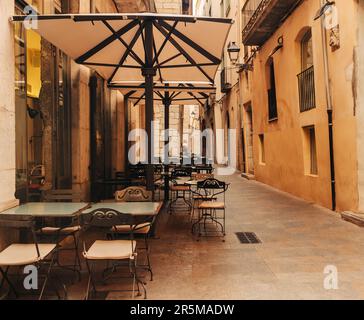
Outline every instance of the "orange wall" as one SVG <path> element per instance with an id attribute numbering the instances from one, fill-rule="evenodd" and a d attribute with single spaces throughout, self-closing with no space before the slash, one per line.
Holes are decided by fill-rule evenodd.
<path id="1" fill-rule="evenodd" d="M 319 21 L 314 22 L 314 17 L 319 7 L 319 1 L 308 0 L 303 2 L 259 51 L 254 61 L 254 70 L 251 76 L 252 91 L 246 90 L 246 78 L 241 76 L 242 82 L 243 102 L 252 101 L 253 110 L 255 175 L 258 180 L 295 195 L 322 205 L 331 208 L 330 166 L 327 107 L 325 91 L 321 29 L 321 25 Z M 347 75 L 353 62 L 353 53 L 356 35 L 352 20 L 355 15 L 355 1 L 338 1 L 341 35 L 341 48 L 333 53 L 329 49 L 329 55 L 334 112 L 334 141 L 337 196 L 337 210 L 357 210 L 358 206 L 357 178 L 356 121 L 353 111 L 354 107 L 352 89 L 352 79 Z M 300 63 L 300 43 L 296 40 L 303 28 L 308 26 L 312 26 L 316 90 L 316 109 L 300 114 L 299 105 L 299 98 L 297 74 L 301 72 Z M 266 73 L 266 64 L 270 54 L 277 44 L 277 39 L 283 35 L 284 39 L 284 47 L 274 55 L 279 120 L 268 124 L 268 105 Z M 316 129 L 318 166 L 319 172 L 318 176 L 310 176 L 305 174 L 304 161 L 304 143 L 302 127 L 314 125 Z M 265 134 L 266 165 L 259 164 L 259 134 Z"/>

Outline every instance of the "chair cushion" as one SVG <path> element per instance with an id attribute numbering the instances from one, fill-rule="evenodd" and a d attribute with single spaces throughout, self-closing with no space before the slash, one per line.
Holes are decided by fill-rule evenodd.
<path id="1" fill-rule="evenodd" d="M 38 256 L 35 244 L 13 244 L 0 253 L 0 266 L 22 266 L 35 263 L 40 261 L 47 257 L 57 246 L 54 244 L 40 244 L 38 245 L 40 253 L 40 258 Z"/>
<path id="2" fill-rule="evenodd" d="M 111 230 L 118 233 L 131 233 L 133 229 L 134 230 L 133 233 L 138 234 L 148 234 L 151 228 L 151 224 L 149 223 L 145 223 L 137 226 L 133 226 L 131 227 L 127 225 L 124 225 L 116 226 Z"/>
<path id="3" fill-rule="evenodd" d="M 199 205 L 199 209 L 225 209 L 225 204 L 222 202 L 208 201 L 204 201 Z"/>
<path id="4" fill-rule="evenodd" d="M 60 228 L 46 227 L 41 229 L 40 232 L 41 233 L 47 235 L 53 235 L 58 233 L 62 235 L 70 235 L 77 232 L 81 230 L 81 227 L 79 226 L 74 226 L 72 227 Z"/>
<path id="5" fill-rule="evenodd" d="M 189 186 L 175 185 L 177 186 L 173 186 L 169 189 L 171 189 L 171 191 L 182 191 L 180 192 L 185 191 L 190 191 L 190 187 Z"/>
<path id="6" fill-rule="evenodd" d="M 105 241 L 97 240 L 91 247 L 88 251 L 83 253 L 84 257 L 89 260 L 116 260 L 133 259 L 133 249 L 136 245 L 136 241 L 122 240 L 115 240 Z"/>

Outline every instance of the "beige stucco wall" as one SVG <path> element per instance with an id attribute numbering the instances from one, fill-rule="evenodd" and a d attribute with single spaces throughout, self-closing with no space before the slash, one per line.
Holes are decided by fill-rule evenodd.
<path id="1" fill-rule="evenodd" d="M 355 62 L 354 69 L 353 88 L 355 97 L 355 101 L 357 120 L 357 131 L 358 153 L 358 194 L 359 200 L 358 211 L 364 214 L 364 0 L 359 0 L 357 13 L 358 15 L 358 24 L 357 33 L 358 39 L 357 46 L 355 50 Z"/>
<path id="2" fill-rule="evenodd" d="M 230 129 L 235 130 L 236 136 L 236 145 L 234 159 L 230 159 L 230 164 L 234 164 L 238 170 L 241 170 L 242 163 L 241 136 L 240 103 L 240 93 L 238 69 L 230 60 L 227 49 L 230 42 L 234 42 L 239 46 L 241 43 L 240 20 L 240 2 L 237 0 L 230 0 L 230 10 L 224 9 L 224 16 L 234 20 L 234 23 L 229 33 L 224 51 L 225 61 L 225 67 L 222 63 L 216 75 L 215 82 L 218 89 L 216 96 L 217 104 L 215 107 L 215 129 L 225 129 L 224 146 L 216 149 L 217 155 L 216 154 L 217 159 L 221 159 L 223 156 L 227 157 L 227 134 L 228 122 L 230 122 Z M 224 66 L 227 70 L 227 77 L 228 81 L 232 86 L 231 90 L 225 94 L 221 92 L 221 72 Z M 212 2 L 212 16 L 216 17 L 220 17 L 222 12 L 221 11 L 220 3 L 216 3 Z M 207 14 L 206 10 L 203 14 Z M 209 7 L 209 3 L 206 7 Z"/>
<path id="3" fill-rule="evenodd" d="M 334 115 L 334 141 L 337 190 L 337 210 L 358 210 L 358 183 L 357 166 L 358 158 L 356 136 L 357 138 L 357 127 L 354 104 L 353 91 L 353 68 L 355 47 L 357 43 L 358 5 L 358 1 L 354 0 L 336 2 L 339 14 L 340 34 L 341 48 L 333 53 L 329 52 L 329 65 L 331 77 Z"/>
<path id="4" fill-rule="evenodd" d="M 179 14 L 182 12 L 182 0 L 155 0 L 155 2 L 156 8 L 158 13 Z"/>
<path id="5" fill-rule="evenodd" d="M 90 71 L 87 67 L 77 65 L 76 63 L 72 62 L 71 66 L 72 74 L 71 73 L 72 81 L 72 159 L 73 187 L 74 191 L 82 194 L 83 201 L 89 199 L 90 181 L 90 173 L 89 169 L 90 165 L 90 91 L 89 87 Z"/>
<path id="6" fill-rule="evenodd" d="M 314 22 L 313 18 L 319 8 L 319 2 L 312 0 L 303 2 L 261 49 L 254 60 L 254 71 L 249 75 L 251 88 L 248 87 L 246 75 L 241 77 L 241 86 L 243 94 L 243 103 L 252 100 L 253 110 L 255 175 L 258 180 L 305 199 L 331 208 L 330 166 L 327 107 L 325 91 L 321 26 L 319 21 Z M 353 17 L 355 17 L 355 1 L 337 2 L 340 18 L 341 48 L 335 52 L 329 51 L 329 63 L 331 78 L 331 88 L 334 113 L 334 141 L 337 199 L 337 210 L 358 210 L 357 183 L 356 121 L 353 110 L 352 79 L 349 71 L 353 63 L 353 49 L 355 42 L 355 33 L 353 27 Z M 316 109 L 300 114 L 297 75 L 300 71 L 300 44 L 296 40 L 302 29 L 307 26 L 312 26 L 316 90 Z M 266 64 L 270 54 L 277 44 L 277 40 L 282 34 L 284 38 L 284 47 L 274 55 L 279 120 L 268 124 L 268 105 L 266 71 Z M 316 129 L 317 151 L 319 174 L 315 176 L 305 175 L 303 127 L 313 125 Z M 259 134 L 265 134 L 265 144 L 266 164 L 259 164 Z"/>
<path id="7" fill-rule="evenodd" d="M 1 155 L 0 168 L 0 179 L 1 183 L 0 194 L 0 211 L 16 206 L 18 202 L 14 198 L 15 188 L 15 108 L 14 81 L 15 77 L 14 64 L 13 37 L 13 27 L 7 18 L 14 14 L 14 6 L 12 1 L 0 1 L 0 16 L 4 18 L 0 20 L 0 47 L 0 138 L 0 151 Z M 9 239 L 10 232 L 6 232 L 0 229 L 0 251 Z"/>

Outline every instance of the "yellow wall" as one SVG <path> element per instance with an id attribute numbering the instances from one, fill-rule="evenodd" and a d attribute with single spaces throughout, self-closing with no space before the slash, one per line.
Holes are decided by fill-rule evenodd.
<path id="1" fill-rule="evenodd" d="M 319 1 L 309 0 L 303 2 L 259 51 L 254 61 L 254 70 L 250 76 L 252 89 L 247 89 L 247 78 L 241 74 L 241 87 L 244 103 L 251 100 L 253 108 L 255 176 L 258 180 L 295 195 L 322 205 L 331 208 L 331 191 L 327 105 L 325 91 L 321 29 L 321 23 L 313 19 L 319 7 Z M 334 114 L 334 141 L 337 199 L 337 210 L 357 210 L 358 206 L 357 179 L 356 122 L 353 111 L 352 79 L 347 75 L 353 62 L 353 51 L 356 36 L 355 29 L 355 1 L 338 1 L 341 37 L 341 48 L 335 52 L 329 51 L 329 61 L 331 76 L 331 86 Z M 299 106 L 299 97 L 297 76 L 300 72 L 300 44 L 297 37 L 306 26 L 312 27 L 315 74 L 316 98 L 316 108 L 308 112 L 300 113 Z M 284 47 L 274 55 L 275 72 L 279 121 L 268 123 L 268 107 L 266 65 L 270 54 L 276 46 L 279 36 L 284 36 Z M 304 161 L 304 144 L 303 127 L 313 125 L 316 129 L 317 151 L 319 173 L 316 177 L 305 174 Z M 265 134 L 265 147 L 266 165 L 259 164 L 259 134 Z"/>

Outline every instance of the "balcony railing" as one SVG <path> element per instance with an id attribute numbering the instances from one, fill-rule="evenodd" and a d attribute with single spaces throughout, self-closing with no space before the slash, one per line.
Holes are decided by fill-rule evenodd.
<path id="1" fill-rule="evenodd" d="M 252 17 L 257 10 L 262 0 L 247 0 L 242 10 L 242 24 L 243 30 L 245 29 Z"/>
<path id="2" fill-rule="evenodd" d="M 231 70 L 230 70 L 227 68 L 223 68 L 221 72 L 221 91 L 222 93 L 226 93 L 230 91 L 232 87 L 231 80 Z"/>
<path id="3" fill-rule="evenodd" d="M 268 92 L 268 98 L 269 116 L 269 121 L 276 120 L 278 117 L 277 105 L 276 90 L 274 89 L 269 89 Z"/>
<path id="4" fill-rule="evenodd" d="M 301 73 L 297 75 L 298 79 L 299 93 L 300 111 L 303 112 L 316 108 L 315 82 L 314 77 L 314 67 L 312 66 Z"/>
<path id="5" fill-rule="evenodd" d="M 247 0 L 242 10 L 242 24 L 243 28 L 242 37 L 244 45 L 251 46 L 262 46 L 280 26 L 289 15 L 303 0 Z"/>

